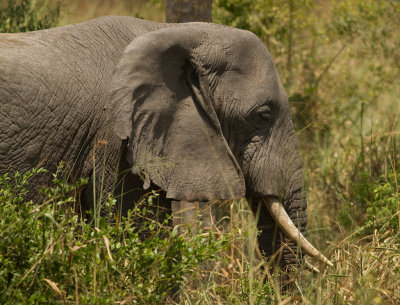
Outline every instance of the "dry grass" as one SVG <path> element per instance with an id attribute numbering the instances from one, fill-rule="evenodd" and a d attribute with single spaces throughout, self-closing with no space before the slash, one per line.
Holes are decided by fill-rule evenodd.
<path id="1" fill-rule="evenodd" d="M 271 272 L 269 267 L 261 258 L 256 246 L 256 232 L 254 218 L 245 201 L 227 203 L 231 213 L 230 218 L 225 219 L 226 223 L 218 225 L 226 228 L 223 232 L 229 232 L 232 237 L 230 249 L 222 256 L 227 259 L 211 265 L 213 269 L 204 271 L 204 267 L 198 269 L 182 288 L 179 304 L 322 304 L 332 305 L 351 304 L 399 304 L 400 300 L 400 248 L 399 239 L 400 233 L 395 234 L 392 229 L 382 232 L 375 230 L 374 234 L 360 237 L 357 231 L 347 236 L 343 233 L 325 243 L 324 252 L 334 264 L 334 267 L 327 267 L 313 262 L 321 271 L 320 275 L 312 273 L 303 266 L 288 275 L 288 290 L 282 292 L 279 271 Z M 312 232 L 313 240 L 319 232 Z"/>
<path id="2" fill-rule="evenodd" d="M 372 236 L 367 236 L 360 239 L 354 239 L 350 237 L 336 243 L 331 243 L 334 252 L 331 258 L 335 264 L 334 268 L 324 271 L 320 277 L 306 279 L 306 281 L 296 280 L 299 293 L 303 296 L 302 300 L 299 304 L 398 304 L 400 301 L 400 296 L 398 292 L 400 285 L 399 271 L 400 259 L 400 248 L 398 242 L 398 236 L 393 236 L 393 232 L 388 232 L 380 234 L 376 233 Z"/>

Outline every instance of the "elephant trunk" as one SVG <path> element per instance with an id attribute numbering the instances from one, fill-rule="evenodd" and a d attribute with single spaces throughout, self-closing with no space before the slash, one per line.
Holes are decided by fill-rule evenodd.
<path id="1" fill-rule="evenodd" d="M 280 206 L 282 209 L 272 214 L 271 203 L 267 205 L 268 210 L 271 215 L 278 226 L 283 231 L 284 235 L 281 242 L 286 245 L 283 250 L 283 255 L 282 260 L 292 263 L 303 259 L 301 249 L 297 238 L 293 238 L 293 235 L 298 236 L 306 236 L 307 215 L 306 212 L 307 205 L 306 194 L 303 188 L 303 176 L 300 157 L 295 153 L 296 157 L 294 162 L 288 163 L 295 167 L 294 171 L 291 167 L 285 169 L 285 172 L 291 176 L 284 179 L 287 181 L 285 187 L 286 191 Z M 283 228 L 287 227 L 289 221 L 291 221 L 294 225 L 298 232 L 289 234 L 289 232 L 285 232 Z M 287 219 L 284 213 L 287 213 Z"/>
<path id="2" fill-rule="evenodd" d="M 260 209 L 260 216 L 258 222 L 259 228 L 262 232 L 259 238 L 260 249 L 268 256 L 278 253 L 277 260 L 281 266 L 295 265 L 304 259 L 302 253 L 307 254 L 329 265 L 333 264 L 315 248 L 305 237 L 305 229 L 307 222 L 306 209 L 307 205 L 305 192 L 303 189 L 303 177 L 300 157 L 297 151 L 290 155 L 282 156 L 283 170 L 279 172 L 279 168 L 269 167 L 267 172 L 273 172 L 277 173 L 272 179 L 276 180 L 274 185 L 270 180 L 265 182 L 263 190 L 258 192 L 258 204 L 257 209 Z M 275 187 L 275 192 L 270 191 L 271 185 Z M 254 205 L 253 209 L 256 213 L 256 208 Z"/>
<path id="3" fill-rule="evenodd" d="M 289 171 L 293 173 L 290 178 L 286 179 L 286 194 L 282 202 L 275 196 L 268 196 L 262 198 L 263 203 L 276 224 L 284 235 L 278 238 L 283 246 L 281 261 L 280 263 L 284 265 L 290 265 L 302 260 L 302 253 L 308 254 L 312 257 L 317 259 L 326 264 L 332 266 L 332 263 L 323 255 L 304 237 L 305 233 L 305 229 L 307 222 L 306 209 L 307 205 L 305 192 L 303 189 L 303 177 L 300 159 L 297 153 L 296 158 L 292 164 L 297 164 L 295 171 Z"/>

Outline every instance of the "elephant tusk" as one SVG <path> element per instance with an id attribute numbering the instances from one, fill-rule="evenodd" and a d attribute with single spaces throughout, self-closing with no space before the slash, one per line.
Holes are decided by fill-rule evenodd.
<path id="1" fill-rule="evenodd" d="M 330 266 L 333 266 L 332 262 L 331 262 L 319 251 L 307 240 L 297 228 L 286 212 L 283 206 L 279 201 L 269 198 L 262 198 L 263 201 L 271 215 L 282 231 L 291 239 L 296 242 L 300 245 L 304 252 L 313 257 Z"/>

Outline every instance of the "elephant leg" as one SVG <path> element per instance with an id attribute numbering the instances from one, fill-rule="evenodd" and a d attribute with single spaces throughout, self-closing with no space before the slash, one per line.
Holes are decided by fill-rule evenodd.
<path id="1" fill-rule="evenodd" d="M 184 225 L 189 225 L 194 229 L 194 233 L 198 231 L 200 228 L 204 230 L 211 230 L 213 226 L 213 222 L 215 217 L 214 212 L 214 207 L 207 202 L 199 202 L 177 201 L 172 201 L 171 208 L 172 206 L 173 221 L 173 225 L 182 228 L 181 231 L 183 234 L 184 230 Z"/>
<path id="2" fill-rule="evenodd" d="M 200 230 L 204 231 L 208 231 L 213 229 L 214 220 L 215 218 L 213 205 L 207 202 L 172 201 L 171 203 L 174 227 L 177 227 L 180 234 L 198 234 Z M 190 276 L 191 280 L 187 280 L 185 284 L 186 288 L 188 285 L 193 289 L 199 289 L 209 277 L 216 264 L 210 261 L 205 261 L 196 267 L 198 267 L 198 271 L 195 276 Z M 178 303 L 179 295 L 179 287 L 175 287 L 171 292 L 171 298 Z"/>

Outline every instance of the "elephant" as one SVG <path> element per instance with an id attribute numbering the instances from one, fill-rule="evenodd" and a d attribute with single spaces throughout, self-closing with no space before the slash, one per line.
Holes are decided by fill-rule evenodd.
<path id="1" fill-rule="evenodd" d="M 251 32 L 212 23 L 189 23 L 175 24 L 159 23 L 128 17 L 107 16 L 81 23 L 33 32 L 13 34 L 0 34 L 0 173 L 24 172 L 39 165 L 48 168 L 49 174 L 39 176 L 32 189 L 51 183 L 51 176 L 60 160 L 71 166 L 69 178 L 89 177 L 89 185 L 102 183 L 103 191 L 120 194 L 121 211 L 125 214 L 140 197 L 151 189 L 161 189 L 163 198 L 170 210 L 173 202 L 206 202 L 236 198 L 248 198 L 254 213 L 258 213 L 259 247 L 267 258 L 284 244 L 284 248 L 279 264 L 283 266 L 296 264 L 300 259 L 298 245 L 308 254 L 330 265 L 330 261 L 311 245 L 304 236 L 306 224 L 306 196 L 303 187 L 302 165 L 290 112 L 288 98 L 279 77 L 272 58 L 264 44 Z M 86 210 L 92 208 L 98 194 L 91 186 L 81 193 L 81 201 Z M 275 239 L 274 234 L 276 223 L 282 233 Z M 96 173 L 102 173 L 103 178 L 95 180 Z"/>

